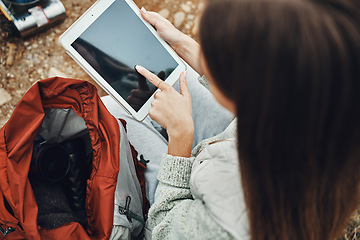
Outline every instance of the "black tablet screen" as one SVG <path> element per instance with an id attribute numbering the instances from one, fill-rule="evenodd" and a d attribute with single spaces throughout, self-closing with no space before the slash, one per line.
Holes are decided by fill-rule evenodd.
<path id="1" fill-rule="evenodd" d="M 134 66 L 139 65 L 143 66 L 160 77 L 164 81 L 178 65 L 177 63 L 156 38 L 133 11 L 124 0 L 117 0 L 99 17 L 72 43 L 72 47 L 118 92 L 120 96 L 126 100 L 136 111 L 141 107 L 156 89 L 152 84 L 135 72 Z"/>

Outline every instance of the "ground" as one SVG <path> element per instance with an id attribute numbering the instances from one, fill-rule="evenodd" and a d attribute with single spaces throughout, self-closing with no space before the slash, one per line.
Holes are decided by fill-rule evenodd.
<path id="1" fill-rule="evenodd" d="M 64 22 L 47 30 L 24 39 L 10 36 L 4 28 L 6 24 L 2 21 L 0 36 L 0 129 L 11 116 L 13 110 L 18 102 L 27 91 L 36 81 L 56 75 L 64 75 L 68 77 L 90 81 L 96 85 L 74 60 L 67 55 L 64 50 L 58 43 L 59 36 L 77 19 L 96 1 L 94 0 L 61 0 L 66 9 L 67 18 Z M 158 12 L 172 22 L 183 32 L 193 37 L 196 36 L 199 13 L 203 7 L 201 0 L 154 0 L 150 1 L 146 0 L 134 0 L 139 8 L 145 7 L 145 9 Z M 103 90 L 98 87 L 98 91 L 100 96 L 105 94 Z M 4 20 L 4 16 L 0 16 Z"/>

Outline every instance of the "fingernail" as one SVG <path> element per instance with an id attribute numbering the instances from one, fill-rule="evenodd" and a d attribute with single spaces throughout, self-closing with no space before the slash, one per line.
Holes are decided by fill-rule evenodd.
<path id="1" fill-rule="evenodd" d="M 144 68 L 139 65 L 135 65 L 135 68 L 138 72 L 142 70 Z"/>
<path id="2" fill-rule="evenodd" d="M 143 6 L 141 9 L 141 12 L 146 13 L 148 12 L 146 10 Z"/>
<path id="3" fill-rule="evenodd" d="M 182 72 L 184 78 L 185 76 L 186 78 L 187 71 L 186 70 Z"/>
<path id="4" fill-rule="evenodd" d="M 139 73 L 136 67 L 138 66 L 136 65 L 135 64 L 134 69 L 137 73 Z"/>

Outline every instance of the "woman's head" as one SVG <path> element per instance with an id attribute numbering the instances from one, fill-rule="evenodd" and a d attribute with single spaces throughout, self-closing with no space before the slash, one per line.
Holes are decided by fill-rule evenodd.
<path id="1" fill-rule="evenodd" d="M 200 25 L 200 38 L 204 62 L 216 86 L 225 96 L 236 104 L 236 113 L 238 117 L 238 143 L 242 178 L 250 217 L 251 233 L 254 239 L 324 239 L 333 238 L 338 234 L 347 218 L 359 203 L 360 161 L 360 75 L 360 13 L 358 3 L 349 1 L 301 0 L 210 0 L 204 11 Z"/>

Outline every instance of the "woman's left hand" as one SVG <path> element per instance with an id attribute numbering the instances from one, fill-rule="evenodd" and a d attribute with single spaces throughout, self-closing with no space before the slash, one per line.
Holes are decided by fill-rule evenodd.
<path id="1" fill-rule="evenodd" d="M 169 138 L 169 154 L 177 156 L 189 157 L 191 152 L 194 130 L 194 126 L 192 116 L 192 112 L 191 97 L 187 86 L 186 77 L 186 72 L 183 72 L 180 76 L 179 82 L 180 90 L 180 94 L 171 86 L 146 69 L 138 65 L 137 64 L 136 70 L 151 82 L 154 86 L 158 87 L 161 91 L 155 93 L 153 102 L 149 111 L 149 116 L 167 130 Z"/>

